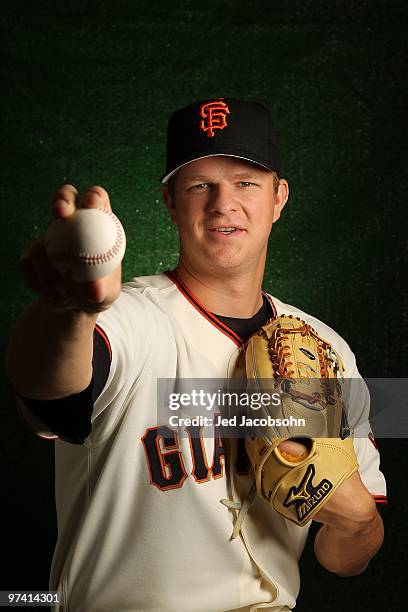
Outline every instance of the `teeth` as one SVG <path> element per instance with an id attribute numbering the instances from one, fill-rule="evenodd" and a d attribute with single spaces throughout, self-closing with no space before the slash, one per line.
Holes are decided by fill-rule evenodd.
<path id="1" fill-rule="evenodd" d="M 228 232 L 235 231 L 236 228 L 234 227 L 230 227 L 226 228 L 217 228 L 217 231 L 220 232 Z"/>

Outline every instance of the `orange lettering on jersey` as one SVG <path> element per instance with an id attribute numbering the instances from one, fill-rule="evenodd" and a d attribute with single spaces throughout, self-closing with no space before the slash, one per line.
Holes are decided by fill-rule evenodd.
<path id="1" fill-rule="evenodd" d="M 222 130 L 227 126 L 226 117 L 230 112 L 226 103 L 221 100 L 205 103 L 201 105 L 200 112 L 201 119 L 200 128 L 206 133 L 208 137 L 214 137 L 214 130 L 218 129 Z"/>
<path id="2" fill-rule="evenodd" d="M 160 489 L 165 490 L 173 489 L 182 487 L 187 475 L 181 452 L 179 448 L 177 434 L 166 426 L 148 428 L 141 439 L 144 446 L 150 477 L 150 483 Z"/>

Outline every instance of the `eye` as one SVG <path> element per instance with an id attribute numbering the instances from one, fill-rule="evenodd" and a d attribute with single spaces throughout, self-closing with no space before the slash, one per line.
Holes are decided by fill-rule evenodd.
<path id="1" fill-rule="evenodd" d="M 256 184 L 252 182 L 248 181 L 241 181 L 240 180 L 239 185 L 246 188 L 247 187 L 257 186 L 256 185 Z"/>
<path id="2" fill-rule="evenodd" d="M 191 189 L 196 190 L 205 190 L 210 185 L 207 183 L 202 183 L 191 186 Z"/>

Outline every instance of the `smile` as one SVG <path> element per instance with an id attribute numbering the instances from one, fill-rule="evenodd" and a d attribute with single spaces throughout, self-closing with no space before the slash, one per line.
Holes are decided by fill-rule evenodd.
<path id="1" fill-rule="evenodd" d="M 238 228 L 234 226 L 222 226 L 224 227 L 214 228 L 209 228 L 208 230 L 213 237 L 216 238 L 224 238 L 229 237 L 234 235 L 235 236 L 242 234 L 245 231 L 240 228 Z"/>

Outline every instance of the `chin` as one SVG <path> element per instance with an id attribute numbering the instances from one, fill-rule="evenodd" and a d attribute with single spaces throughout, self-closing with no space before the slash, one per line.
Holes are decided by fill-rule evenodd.
<path id="1" fill-rule="evenodd" d="M 209 258 L 207 261 L 213 269 L 223 270 L 225 271 L 242 270 L 245 266 L 245 262 L 240 258 Z"/>

